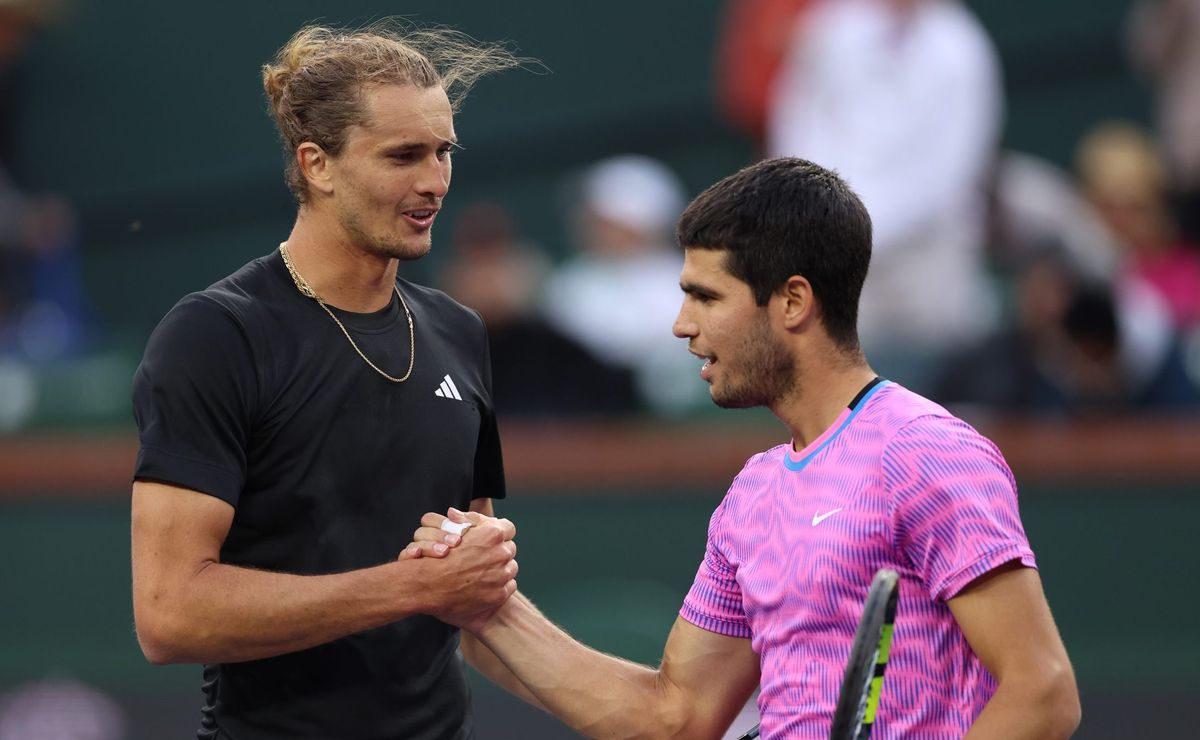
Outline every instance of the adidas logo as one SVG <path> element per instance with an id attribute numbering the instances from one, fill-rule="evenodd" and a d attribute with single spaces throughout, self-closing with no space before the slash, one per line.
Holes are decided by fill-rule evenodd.
<path id="1" fill-rule="evenodd" d="M 435 392 L 435 396 L 454 399 L 462 401 L 463 399 L 449 374 L 446 374 L 439 387 Z"/>

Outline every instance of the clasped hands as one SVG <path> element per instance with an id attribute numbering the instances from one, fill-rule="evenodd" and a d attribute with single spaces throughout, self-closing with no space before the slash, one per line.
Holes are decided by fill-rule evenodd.
<path id="1" fill-rule="evenodd" d="M 516 578 L 518 568 L 516 560 L 515 527 L 509 520 L 491 517 L 477 512 L 463 512 L 451 507 L 445 516 L 431 512 L 424 515 L 411 543 L 403 549 L 398 559 L 417 561 L 432 577 L 428 595 L 432 603 L 429 612 L 443 621 L 477 633 L 517 589 Z M 442 525 L 446 522 L 471 525 L 460 534 L 448 531 Z"/>

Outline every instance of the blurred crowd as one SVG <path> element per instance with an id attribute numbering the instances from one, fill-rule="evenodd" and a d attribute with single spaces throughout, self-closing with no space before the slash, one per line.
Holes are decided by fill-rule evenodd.
<path id="1" fill-rule="evenodd" d="M 1117 120 L 1098 121 L 1080 137 L 1071 168 L 1002 147 L 1005 106 L 1002 66 L 991 37 L 967 5 L 957 0 L 728 0 L 715 53 L 716 102 L 727 120 L 753 142 L 759 156 L 796 155 L 838 170 L 865 201 L 875 224 L 874 254 L 860 309 L 862 346 L 877 371 L 943 403 L 1022 413 L 1076 416 L 1112 412 L 1192 413 L 1200 403 L 1200 0 L 1136 0 L 1128 22 L 1129 63 L 1143 73 L 1158 102 L 1151 126 Z M 616 153 L 572 171 L 565 185 L 571 205 L 560 215 L 570 244 L 535 244 L 497 201 L 464 204 L 438 245 L 448 252 L 437 285 L 482 314 L 491 335 L 496 401 L 502 416 L 688 415 L 710 407 L 697 362 L 672 335 L 682 258 L 672 228 L 685 203 L 706 183 L 685 183 L 665 163 L 639 153 Z M 40 367 L 70 358 L 88 347 L 76 225 L 69 206 L 56 197 L 29 193 L 6 164 L 13 148 L 10 97 L 27 41 L 47 16 L 38 0 L 0 0 L 0 390 L 12 387 L 11 366 Z M 0 427 L 12 425 L 15 394 L 0 391 Z"/>
<path id="2" fill-rule="evenodd" d="M 23 80 L 25 51 L 40 28 L 54 17 L 56 5 L 49 0 L 0 0 L 0 431 L 19 427 L 33 412 L 37 394 L 37 372 L 78 355 L 85 347 L 85 306 L 80 253 L 80 237 L 72 207 L 64 200 L 53 194 L 29 192 L 11 164 L 20 145 L 16 132 L 16 103 Z"/>
<path id="3" fill-rule="evenodd" d="M 1137 0 L 1129 18 L 1129 57 L 1152 81 L 1159 105 L 1153 132 L 1124 121 L 1099 121 L 1078 141 L 1073 173 L 1029 155 L 1001 148 L 1005 106 L 1000 59 L 986 30 L 965 4 L 956 0 L 730 0 L 718 60 L 718 94 L 729 120 L 757 141 L 762 154 L 802 156 L 838 170 L 863 199 L 874 221 L 874 254 L 861 305 L 860 334 L 876 370 L 946 404 L 972 404 L 1013 412 L 1071 415 L 1144 411 L 1188 413 L 1200 403 L 1200 233 L 1200 3 L 1195 0 Z"/>
<path id="4" fill-rule="evenodd" d="M 466 209 L 452 229 L 452 257 L 441 284 L 454 298 L 479 311 L 489 329 L 497 413 L 509 416 L 607 416 L 646 412 L 670 414 L 688 411 L 707 398 L 695 360 L 670 331 L 680 304 L 679 277 L 684 259 L 674 240 L 673 226 L 689 197 L 680 179 L 663 162 L 641 155 L 619 155 L 594 164 L 569 179 L 570 206 L 566 215 L 572 242 L 570 254 L 553 268 L 546 251 L 519 238 L 509 217 L 497 204 L 476 204 Z"/>
<path id="5" fill-rule="evenodd" d="M 861 303 L 860 332 L 865 351 L 877 371 L 947 404 L 1015 413 L 1076 416 L 1104 413 L 1193 413 L 1200 405 L 1200 197 L 1200 45 L 1200 1 L 1148 0 L 1136 4 L 1130 22 L 1131 55 L 1149 74 L 1161 103 L 1155 131 L 1119 119 L 1098 122 L 1078 141 L 1073 170 L 1001 146 L 1005 109 L 1001 62 L 988 33 L 966 5 L 955 0 L 731 0 L 717 54 L 717 97 L 728 120 L 753 139 L 761 156 L 800 156 L 837 169 L 865 201 L 874 223 L 874 255 Z M 708 403 L 695 364 L 669 332 L 680 298 L 676 286 L 681 257 L 670 228 L 690 194 L 664 164 L 644 156 L 620 155 L 591 165 L 576 176 L 571 254 L 560 266 L 518 236 L 509 217 L 495 205 L 480 205 L 463 216 L 445 286 L 456 297 L 480 310 L 494 334 L 497 403 L 509 415 L 682 413 Z"/>
<path id="6" fill-rule="evenodd" d="M 31 193 L 22 185 L 20 175 L 9 165 L 21 142 L 16 141 L 14 100 L 17 89 L 22 83 L 22 62 L 29 43 L 41 25 L 51 19 L 54 6 L 42 0 L 0 0 L 0 356 L 16 356 L 35 362 L 52 361 L 81 347 L 83 330 L 82 281 L 78 255 L 79 237 L 71 207 L 62 199 L 51 194 Z"/>

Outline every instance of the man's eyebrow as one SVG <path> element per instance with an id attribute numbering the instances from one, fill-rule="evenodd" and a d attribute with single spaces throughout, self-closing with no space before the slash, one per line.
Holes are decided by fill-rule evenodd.
<path id="1" fill-rule="evenodd" d="M 407 143 L 400 143 L 384 147 L 384 151 L 389 154 L 404 153 L 421 150 L 429 147 L 426 143 L 418 142 L 411 142 Z"/>
<path id="2" fill-rule="evenodd" d="M 400 143 L 384 147 L 384 152 L 388 154 L 398 154 L 407 153 L 429 149 L 431 145 L 427 142 L 409 142 L 405 143 Z M 436 148 L 447 145 L 454 149 L 462 151 L 466 149 L 456 139 L 445 139 L 440 141 Z"/>
<path id="3" fill-rule="evenodd" d="M 700 295 L 708 297 L 717 297 L 717 293 L 711 289 L 696 283 L 688 281 L 680 281 L 680 288 L 685 294 L 694 295 Z"/>

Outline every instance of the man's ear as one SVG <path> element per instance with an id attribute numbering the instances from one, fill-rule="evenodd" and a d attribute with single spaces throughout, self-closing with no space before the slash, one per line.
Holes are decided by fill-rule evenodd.
<path id="1" fill-rule="evenodd" d="M 795 275 L 788 278 L 777 294 L 781 301 L 783 312 L 783 327 L 790 330 L 799 328 L 813 317 L 816 311 L 815 299 L 810 282 L 803 276 Z"/>
<path id="2" fill-rule="evenodd" d="M 309 187 L 316 191 L 328 195 L 333 193 L 332 172 L 334 164 L 331 157 L 318 145 L 312 142 L 303 142 L 297 147 L 296 156 L 298 167 Z"/>

